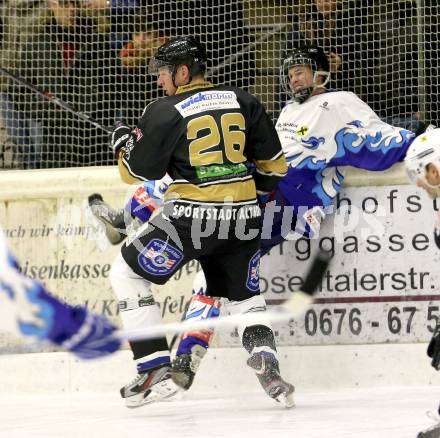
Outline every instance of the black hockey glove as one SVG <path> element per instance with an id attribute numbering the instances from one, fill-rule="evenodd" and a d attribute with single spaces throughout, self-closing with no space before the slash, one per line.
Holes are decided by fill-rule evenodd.
<path id="1" fill-rule="evenodd" d="M 440 323 L 438 323 L 434 332 L 431 340 L 428 346 L 427 353 L 427 355 L 431 358 L 432 358 L 431 364 L 436 370 L 440 370 Z"/>
<path id="2" fill-rule="evenodd" d="M 111 135 L 111 139 L 110 144 L 116 158 L 117 158 L 119 150 L 125 145 L 130 136 L 131 131 L 130 127 L 119 121 L 115 126 Z"/>

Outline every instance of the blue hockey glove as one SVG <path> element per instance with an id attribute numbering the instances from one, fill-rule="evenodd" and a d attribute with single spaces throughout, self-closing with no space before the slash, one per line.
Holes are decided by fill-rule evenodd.
<path id="1" fill-rule="evenodd" d="M 121 341 L 115 336 L 116 327 L 105 317 L 80 307 L 73 309 L 74 317 L 82 321 L 78 331 L 60 345 L 65 349 L 71 352 L 82 359 L 93 359 L 111 354 L 119 349 L 121 345 Z"/>
<path id="2" fill-rule="evenodd" d="M 39 281 L 29 278 L 22 273 L 15 258 L 8 249 L 4 234 L 0 227 L 0 304 L 0 314 L 1 318 L 0 327 L 17 334 L 39 341 L 46 341 L 52 344 L 62 347 L 84 359 L 91 359 L 107 355 L 119 349 L 121 342 L 116 335 L 116 328 L 107 318 L 93 313 L 85 307 L 75 307 L 66 303 L 49 293 Z M 1 312 L 8 311 L 7 317 Z"/>

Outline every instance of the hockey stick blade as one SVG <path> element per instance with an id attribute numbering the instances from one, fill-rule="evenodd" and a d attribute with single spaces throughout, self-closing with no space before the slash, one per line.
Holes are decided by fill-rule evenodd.
<path id="1" fill-rule="evenodd" d="M 220 329 L 236 327 L 238 325 L 253 325 L 261 323 L 262 319 L 267 320 L 273 323 L 281 322 L 285 322 L 302 314 L 313 301 L 313 296 L 327 269 L 330 259 L 329 252 L 320 251 L 314 259 L 310 268 L 306 276 L 302 290 L 294 292 L 292 297 L 284 302 L 283 304 L 265 312 L 254 312 L 250 313 L 221 316 L 211 319 L 198 320 L 194 321 L 189 320 L 160 324 L 138 330 L 122 331 L 118 333 L 119 337 L 124 340 L 133 341 L 152 339 L 164 336 L 168 334 L 177 334 L 189 331 L 195 331 L 211 329 Z"/>

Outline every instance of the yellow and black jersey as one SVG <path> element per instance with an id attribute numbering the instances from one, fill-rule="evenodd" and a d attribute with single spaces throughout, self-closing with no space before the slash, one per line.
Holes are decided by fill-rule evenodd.
<path id="1" fill-rule="evenodd" d="M 237 204 L 255 202 L 256 191 L 268 192 L 274 189 L 278 181 L 287 171 L 286 161 L 275 129 L 263 106 L 250 94 L 240 89 L 223 86 L 214 86 L 208 82 L 197 82 L 178 88 L 176 95 L 156 100 L 146 107 L 137 127 L 132 131 L 120 154 L 119 165 L 124 180 L 128 182 L 134 178 L 140 180 L 161 179 L 167 172 L 173 180 L 165 195 L 165 199 L 177 198 L 193 202 L 222 203 L 226 202 Z"/>

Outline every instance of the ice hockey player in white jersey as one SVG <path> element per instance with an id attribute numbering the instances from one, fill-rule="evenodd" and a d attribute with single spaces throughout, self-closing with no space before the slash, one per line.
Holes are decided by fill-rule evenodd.
<path id="1" fill-rule="evenodd" d="M 0 331 L 7 332 L 40 343 L 47 343 L 71 352 L 82 359 L 92 359 L 105 356 L 118 350 L 121 345 L 121 341 L 116 335 L 116 327 L 105 317 L 94 313 L 82 306 L 72 306 L 63 302 L 48 292 L 44 286 L 36 280 L 27 277 L 21 273 L 18 262 L 8 248 L 4 234 L 0 227 Z"/>
<path id="2" fill-rule="evenodd" d="M 280 70 L 280 77 L 283 89 L 292 97 L 285 105 L 277 121 L 276 126 L 289 167 L 288 173 L 279 184 L 277 190 L 277 204 L 293 206 L 295 215 L 306 237 L 313 235 L 319 228 L 319 222 L 341 188 L 344 178 L 344 165 L 372 171 L 381 171 L 404 159 L 408 147 L 415 137 L 415 133 L 386 123 L 364 102 L 352 92 L 326 89 L 330 76 L 327 57 L 321 48 L 313 45 L 304 45 L 292 51 L 284 60 Z"/>
<path id="3" fill-rule="evenodd" d="M 440 197 L 440 129 L 436 128 L 428 131 L 418 136 L 409 148 L 405 161 L 407 172 L 410 179 L 413 183 L 424 190 L 432 200 Z M 436 370 L 440 370 L 440 323 L 438 323 L 428 346 L 427 353 L 431 360 L 431 364 Z M 440 422 L 418 434 L 418 438 L 440 438 Z M 436 218 L 436 225 L 434 231 L 434 241 L 440 249 L 440 210 Z"/>

